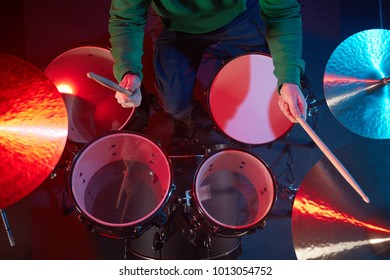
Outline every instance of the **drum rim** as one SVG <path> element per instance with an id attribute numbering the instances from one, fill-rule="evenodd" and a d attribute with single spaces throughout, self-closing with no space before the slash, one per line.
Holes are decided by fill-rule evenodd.
<path id="1" fill-rule="evenodd" d="M 213 123 L 222 134 L 230 141 L 236 144 L 241 145 L 247 145 L 255 147 L 268 144 L 281 139 L 287 135 L 291 131 L 295 124 L 291 122 L 290 127 L 281 135 L 273 140 L 266 142 L 261 143 L 257 143 L 243 142 L 228 134 L 220 127 L 214 116 L 211 109 L 210 98 L 211 87 L 213 86 L 214 82 L 218 75 L 225 66 L 234 61 L 243 57 L 250 56 L 265 56 L 271 58 L 273 57 L 269 54 L 264 52 L 250 52 L 241 54 L 229 59 L 219 67 L 218 71 L 215 73 L 207 90 L 207 104 L 208 110 Z"/>
<path id="2" fill-rule="evenodd" d="M 202 216 L 201 223 L 207 227 L 210 230 L 219 236 L 231 237 L 235 237 L 244 235 L 250 231 L 257 228 L 263 224 L 263 223 L 268 217 L 274 206 L 276 202 L 277 196 L 277 182 L 276 178 L 271 171 L 271 169 L 267 163 L 261 158 L 252 152 L 241 148 L 233 147 L 228 147 L 213 152 L 208 155 L 198 166 L 194 175 L 193 183 L 191 193 L 191 198 L 194 203 L 193 207 L 197 213 Z M 199 172 L 202 167 L 208 159 L 217 154 L 225 151 L 234 151 L 243 152 L 253 157 L 257 160 L 264 165 L 270 176 L 273 185 L 272 189 L 274 193 L 273 197 L 272 202 L 269 206 L 269 208 L 263 218 L 246 226 L 229 226 L 221 223 L 215 219 L 211 217 L 203 207 L 201 207 L 201 204 L 198 199 L 196 193 L 196 184 Z"/>
<path id="3" fill-rule="evenodd" d="M 100 44 L 92 45 L 94 44 L 80 44 L 73 46 L 69 46 L 65 48 L 61 51 L 56 52 L 56 54 L 50 57 L 52 58 L 48 60 L 48 61 L 42 68 L 42 72 L 44 72 L 49 65 L 57 58 L 58 58 L 63 55 L 77 49 L 86 48 L 96 48 L 100 49 L 107 50 L 111 53 L 112 49 L 110 47 Z"/>
<path id="4" fill-rule="evenodd" d="M 121 229 L 123 230 L 134 227 L 142 228 L 141 222 L 143 224 L 147 224 L 155 218 L 159 213 L 163 211 L 166 205 L 170 199 L 171 194 L 174 189 L 173 182 L 173 171 L 172 164 L 171 160 L 166 152 L 162 148 L 159 143 L 150 137 L 141 133 L 137 132 L 123 131 L 109 131 L 100 136 L 96 137 L 92 140 L 83 146 L 78 152 L 71 163 L 70 169 L 68 173 L 67 183 L 67 188 L 73 203 L 78 212 L 85 218 L 92 222 L 94 224 L 109 230 L 116 229 Z M 158 147 L 165 158 L 169 168 L 169 183 L 167 187 L 167 191 L 164 196 L 159 203 L 149 214 L 142 218 L 132 222 L 128 223 L 113 223 L 105 222 L 95 218 L 91 214 L 86 211 L 82 210 L 77 200 L 73 191 L 73 185 L 72 180 L 74 172 L 75 164 L 83 153 L 86 150 L 93 144 L 97 141 L 108 136 L 113 135 L 121 135 L 119 134 L 128 135 L 133 135 L 144 138 L 152 143 Z"/>

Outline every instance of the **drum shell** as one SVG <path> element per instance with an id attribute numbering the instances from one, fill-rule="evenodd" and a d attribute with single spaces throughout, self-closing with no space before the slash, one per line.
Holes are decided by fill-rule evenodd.
<path id="1" fill-rule="evenodd" d="M 268 165 L 254 154 L 244 150 L 236 148 L 226 148 L 213 153 L 203 160 L 196 171 L 190 197 L 191 197 L 191 205 L 194 211 L 194 221 L 198 222 L 209 231 L 217 236 L 224 237 L 235 237 L 242 236 L 259 228 L 264 227 L 267 218 L 275 203 L 277 187 L 276 181 Z M 257 192 L 260 204 L 262 196 L 266 202 L 265 208 L 260 209 L 261 213 L 256 213 L 254 221 L 246 225 L 229 225 L 217 220 L 202 206 L 204 195 L 204 190 L 200 191 L 201 186 L 210 176 L 215 175 L 219 172 L 224 172 L 221 177 L 229 177 L 232 175 L 226 173 L 238 173 L 244 176 L 248 175 L 250 183 L 254 183 L 256 175 L 254 173 L 257 167 L 261 168 L 256 171 L 263 171 L 261 180 L 265 180 L 265 182 L 258 181 L 254 184 L 266 183 L 265 188 Z M 205 196 L 209 196 L 212 185 L 209 189 L 209 194 Z M 206 200 L 211 198 L 207 197 Z"/>
<path id="2" fill-rule="evenodd" d="M 165 221 L 166 216 L 165 211 L 165 207 L 168 202 L 174 188 L 172 181 L 172 165 L 170 159 L 155 141 L 146 136 L 139 133 L 119 131 L 108 132 L 85 145 L 75 157 L 69 172 L 68 187 L 74 204 L 79 214 L 80 221 L 86 224 L 88 229 L 95 231 L 104 236 L 112 238 L 137 238 L 147 230 L 153 226 L 161 226 Z M 123 160 L 125 161 L 130 160 L 140 161 L 150 168 L 150 174 L 156 175 L 161 183 L 161 198 L 146 215 L 130 221 L 118 222 L 107 221 L 94 216 L 86 206 L 90 188 L 89 184 L 98 173 L 110 164 Z M 139 151 L 138 155 L 126 152 L 120 154 L 120 151 L 127 142 L 130 141 L 130 149 L 135 149 Z M 94 158 L 95 151 L 99 153 L 100 161 Z M 103 189 L 103 187 L 99 186 L 97 188 Z"/>
<path id="3" fill-rule="evenodd" d="M 114 61 L 111 54 L 111 49 L 103 46 L 83 45 L 68 49 L 57 55 L 44 67 L 43 71 L 46 76 L 51 79 L 61 94 L 64 100 L 68 114 L 68 140 L 71 142 L 84 144 L 105 133 L 111 131 L 122 130 L 133 118 L 135 112 L 135 108 L 124 108 L 118 104 L 114 96 L 116 92 L 107 88 L 87 77 L 87 72 L 93 72 L 113 81 L 115 81 L 113 73 L 113 67 Z"/>

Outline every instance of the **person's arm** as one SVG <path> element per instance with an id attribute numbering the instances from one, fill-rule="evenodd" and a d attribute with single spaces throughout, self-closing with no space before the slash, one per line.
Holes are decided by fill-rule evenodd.
<path id="1" fill-rule="evenodd" d="M 278 88 L 284 83 L 292 83 L 300 86 L 300 80 L 304 72 L 304 62 L 302 58 L 302 21 L 300 13 L 300 4 L 295 0 L 260 0 L 261 10 L 261 15 L 265 23 L 267 40 L 273 60 L 275 68 L 275 75 L 278 80 Z"/>
<path id="2" fill-rule="evenodd" d="M 110 40 L 113 59 L 114 57 L 114 74 L 119 83 L 126 73 L 131 73 L 136 75 L 142 79 L 142 63 L 144 34 L 144 29 L 147 18 L 147 11 L 150 4 L 151 0 L 112 0 L 111 4 L 109 24 L 108 27 L 110 35 Z"/>
<path id="3" fill-rule="evenodd" d="M 109 29 L 111 46 L 112 50 L 111 52 L 114 59 L 114 68 L 113 66 L 114 75 L 120 86 L 132 92 L 130 96 L 121 92 L 116 92 L 115 97 L 120 105 L 127 108 L 136 107 L 141 104 L 142 96 L 141 92 L 142 70 L 143 43 L 144 41 L 144 30 L 147 19 L 147 11 L 151 1 L 139 0 L 112 0 L 110 11 Z"/>
<path id="4" fill-rule="evenodd" d="M 303 74 L 305 65 L 302 56 L 302 20 L 300 12 L 300 4 L 295 0 L 260 0 L 261 11 L 261 15 L 265 23 L 267 40 L 269 46 L 275 69 L 274 73 L 278 81 L 278 89 L 280 94 L 279 101 L 279 107 L 290 121 L 297 122 L 296 117 L 301 116 L 306 119 L 307 109 L 307 104 L 302 93 L 300 81 Z"/>

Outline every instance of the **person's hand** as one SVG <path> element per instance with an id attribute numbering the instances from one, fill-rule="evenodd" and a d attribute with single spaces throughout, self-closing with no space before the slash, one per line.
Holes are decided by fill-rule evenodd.
<path id="1" fill-rule="evenodd" d="M 141 87 L 141 79 L 136 75 L 129 73 L 124 76 L 122 80 L 119 84 L 122 87 L 132 93 L 130 94 L 132 95 L 116 91 L 115 97 L 120 105 L 125 108 L 131 108 L 140 106 L 142 100 Z"/>
<path id="2" fill-rule="evenodd" d="M 300 88 L 294 84 L 284 83 L 280 91 L 279 101 L 278 103 L 281 110 L 288 119 L 292 122 L 297 123 L 297 119 L 295 118 L 301 117 L 306 121 L 307 109 L 307 103 Z"/>

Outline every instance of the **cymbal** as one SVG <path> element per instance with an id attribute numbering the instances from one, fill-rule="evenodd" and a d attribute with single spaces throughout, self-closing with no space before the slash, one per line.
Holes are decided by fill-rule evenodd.
<path id="1" fill-rule="evenodd" d="M 292 232 L 295 251 L 298 259 L 390 259 L 390 140 L 375 140 L 363 138 L 366 140 L 344 148 L 336 154 L 343 163 L 371 200 L 369 204 L 363 202 L 357 193 L 352 190 L 348 184 L 327 159 L 323 159 L 316 163 L 305 177 L 298 191 L 294 202 L 292 214 Z"/>
<path id="2" fill-rule="evenodd" d="M 324 93 L 327 104 L 330 110 L 338 121 L 348 129 L 354 133 L 364 137 L 375 139 L 390 139 L 390 115 L 388 95 L 390 94 L 389 84 L 390 80 L 390 30 L 378 29 L 370 29 L 355 34 L 349 37 L 340 44 L 331 55 L 326 67 L 323 81 Z"/>
<path id="3" fill-rule="evenodd" d="M 52 171 L 58 162 L 63 152 L 66 143 L 68 126 L 66 109 L 63 99 L 52 82 L 38 69 L 29 63 L 11 55 L 0 53 L 0 164 L 1 175 L 0 180 L 0 208 L 4 208 L 25 197 L 40 185 Z"/>

